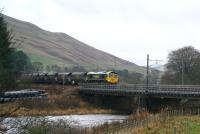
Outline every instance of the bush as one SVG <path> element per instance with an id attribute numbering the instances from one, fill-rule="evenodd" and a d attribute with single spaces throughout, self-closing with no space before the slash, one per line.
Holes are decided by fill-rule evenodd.
<path id="1" fill-rule="evenodd" d="M 57 122 L 51 122 L 44 119 L 42 120 L 37 121 L 39 120 L 37 120 L 28 122 L 28 124 L 24 125 L 21 130 L 22 134 L 80 134 L 81 132 L 81 130 L 77 128 L 73 127 L 72 128 L 72 123 L 69 121 L 65 121 L 61 120 Z"/>

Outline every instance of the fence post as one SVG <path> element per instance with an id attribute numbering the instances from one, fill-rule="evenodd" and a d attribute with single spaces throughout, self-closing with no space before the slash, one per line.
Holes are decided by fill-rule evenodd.
<path id="1" fill-rule="evenodd" d="M 174 127 L 173 130 L 173 134 L 176 134 L 176 127 Z"/>

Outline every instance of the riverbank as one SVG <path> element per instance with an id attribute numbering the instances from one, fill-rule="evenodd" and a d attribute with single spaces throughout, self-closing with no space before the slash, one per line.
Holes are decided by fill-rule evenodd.
<path id="1" fill-rule="evenodd" d="M 18 133 L 22 133 L 26 131 L 28 133 L 36 134 L 41 133 L 56 133 L 63 134 L 68 133 L 83 134 L 87 134 L 92 131 L 92 129 L 106 123 L 121 122 L 129 117 L 125 115 L 121 115 L 101 114 L 92 114 L 88 115 L 73 115 L 53 116 L 32 117 L 8 117 L 3 119 L 1 123 L 2 127 L 4 127 L 4 129 L 0 130 L 0 134 L 2 130 L 5 134 Z"/>
<path id="2" fill-rule="evenodd" d="M 21 108 L 18 110 L 10 114 L 11 117 L 24 116 L 52 116 L 69 115 L 79 115 L 96 114 L 115 114 L 118 112 L 115 112 L 112 110 L 97 108 L 89 107 L 91 108 L 78 108 L 62 109 L 49 109 L 51 110 L 47 109 L 29 109 Z"/>
<path id="3" fill-rule="evenodd" d="M 174 133 L 174 134 L 178 133 L 183 134 L 190 134 L 188 133 L 195 134 L 199 134 L 200 130 L 200 122 L 199 109 L 194 109 L 190 110 L 173 110 L 155 114 L 141 113 L 140 112 L 140 116 L 135 115 L 127 117 L 129 119 L 124 121 L 126 122 L 118 123 L 113 123 L 108 125 L 106 124 L 93 129 L 93 132 L 108 132 L 113 133 L 117 132 L 119 134 L 133 134 L 131 133 L 140 134 L 158 134 L 156 133 L 163 134 L 170 134 Z"/>
<path id="4" fill-rule="evenodd" d="M 141 129 L 137 131 L 142 134 L 146 134 L 161 133 L 169 134 L 174 133 L 178 133 L 182 134 L 187 133 L 195 134 L 199 134 L 200 130 L 200 116 L 194 115 L 190 116 L 184 116 L 172 117 L 167 120 L 166 120 L 163 122 L 157 122 L 153 123 L 147 127 L 141 128 Z"/>
<path id="5" fill-rule="evenodd" d="M 54 115 L 52 116 L 59 115 L 69 115 L 74 114 L 78 115 L 89 114 L 115 114 L 119 113 L 119 112 L 109 109 L 102 108 L 86 102 L 78 95 L 77 88 L 76 86 L 70 86 L 50 85 L 31 85 L 31 87 L 24 87 L 26 88 L 39 89 L 43 89 L 48 93 L 48 97 L 45 99 L 24 100 L 22 100 L 13 102 L 3 103 L 5 104 L 0 104 L 0 116 L 43 116 Z"/>

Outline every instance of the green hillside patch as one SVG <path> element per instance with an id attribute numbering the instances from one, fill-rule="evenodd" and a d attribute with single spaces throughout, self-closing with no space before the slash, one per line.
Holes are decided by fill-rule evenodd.
<path id="1" fill-rule="evenodd" d="M 50 59 L 52 58 L 37 55 L 32 54 L 28 54 L 29 58 L 30 56 L 31 62 L 40 62 L 44 64 L 45 65 L 52 65 L 57 64 L 55 65 L 63 66 L 63 62 L 60 61 L 55 59 Z"/>

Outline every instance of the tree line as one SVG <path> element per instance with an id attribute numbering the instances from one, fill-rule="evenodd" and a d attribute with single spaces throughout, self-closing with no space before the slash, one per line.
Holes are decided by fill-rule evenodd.
<path id="1" fill-rule="evenodd" d="M 39 62 L 33 62 L 32 65 L 32 73 L 36 73 L 45 72 L 49 73 L 50 72 L 85 72 L 88 70 L 86 69 L 82 66 L 74 66 L 70 67 L 64 66 L 60 66 L 55 64 L 51 65 L 46 65 L 46 67 L 43 63 Z"/>

